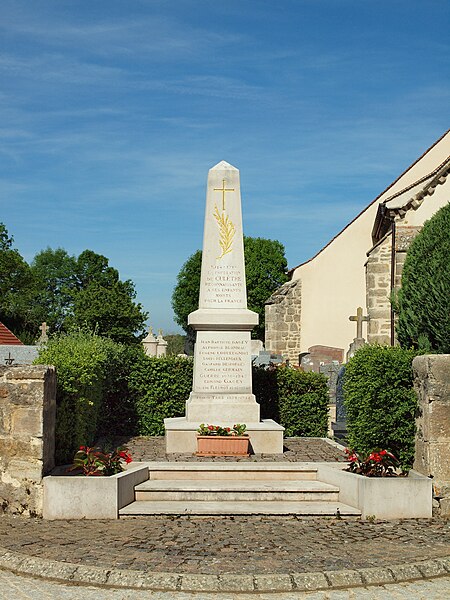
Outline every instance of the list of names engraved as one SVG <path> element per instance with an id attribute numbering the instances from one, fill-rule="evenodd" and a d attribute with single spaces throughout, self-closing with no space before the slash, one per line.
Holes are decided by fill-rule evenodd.
<path id="1" fill-rule="evenodd" d="M 196 350 L 196 372 L 195 391 L 212 393 L 217 392 L 232 391 L 243 393 L 251 393 L 251 379 L 249 355 L 250 345 L 250 340 L 240 336 L 237 332 L 231 334 L 222 334 L 227 339 L 218 339 L 202 332 L 202 336 L 197 339 Z"/>

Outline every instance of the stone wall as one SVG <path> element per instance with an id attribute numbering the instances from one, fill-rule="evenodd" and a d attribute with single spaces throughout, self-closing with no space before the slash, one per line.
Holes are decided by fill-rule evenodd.
<path id="1" fill-rule="evenodd" d="M 298 364 L 300 350 L 301 322 L 301 280 L 294 280 L 286 283 L 274 292 L 266 303 L 265 312 L 265 326 L 266 330 L 265 339 L 265 346 L 268 351 L 274 354 L 280 354 L 289 359 L 292 364 Z"/>
<path id="2" fill-rule="evenodd" d="M 418 415 L 416 421 L 417 427 L 414 469 L 427 476 L 432 476 L 435 500 L 435 507 L 441 516 L 450 516 L 450 354 L 444 355 L 426 355 L 416 357 L 413 362 L 414 386 L 418 395 L 419 403 Z"/>
<path id="3" fill-rule="evenodd" d="M 370 251 L 366 265 L 366 300 L 369 319 L 367 331 L 368 343 L 373 344 L 377 343 L 389 345 L 391 340 L 391 305 L 390 301 L 391 285 L 391 233 L 389 233 Z M 410 227 L 397 225 L 395 245 L 395 270 L 394 285 L 397 290 L 401 285 L 401 278 L 407 251 L 412 241 L 421 228 L 417 227 Z"/>
<path id="4" fill-rule="evenodd" d="M 56 399 L 56 375 L 54 367 L 38 365 L 36 366 L 0 366 L 0 510 L 14 514 L 23 514 L 29 516 L 42 516 L 43 500 L 43 488 L 42 479 L 54 466 Z"/>

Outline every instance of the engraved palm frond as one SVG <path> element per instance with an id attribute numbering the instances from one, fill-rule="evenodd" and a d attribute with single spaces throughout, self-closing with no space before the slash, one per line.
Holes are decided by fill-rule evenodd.
<path id="1" fill-rule="evenodd" d="M 236 230 L 235 226 L 229 218 L 225 211 L 219 212 L 217 205 L 215 205 L 214 216 L 219 228 L 219 243 L 221 250 L 221 255 L 216 259 L 221 259 L 224 255 L 232 251 L 232 245 L 234 237 Z"/>

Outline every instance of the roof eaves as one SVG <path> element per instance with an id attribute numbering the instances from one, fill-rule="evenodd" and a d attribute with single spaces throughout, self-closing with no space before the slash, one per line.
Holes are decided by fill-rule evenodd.
<path id="1" fill-rule="evenodd" d="M 308 260 L 288 270 L 287 274 L 291 277 L 295 270 L 307 264 L 316 258 L 320 254 L 337 238 L 347 229 L 363 214 L 405 175 L 409 171 L 419 162 L 438 144 L 450 133 L 450 129 L 449 129 L 437 140 L 419 157 L 406 169 L 384 190 L 372 201 L 351 221 L 340 231 L 323 247 L 312 257 Z"/>

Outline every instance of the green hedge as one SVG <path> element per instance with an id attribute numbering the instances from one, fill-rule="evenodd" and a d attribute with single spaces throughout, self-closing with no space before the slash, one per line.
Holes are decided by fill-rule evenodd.
<path id="1" fill-rule="evenodd" d="M 79 446 L 93 443 L 96 435 L 105 395 L 109 385 L 108 381 L 113 377 L 114 367 L 118 362 L 121 346 L 110 340 L 85 331 L 73 331 L 52 338 L 40 351 L 36 363 L 55 365 L 57 374 L 57 398 L 55 459 L 58 464 L 70 462 Z"/>
<path id="2" fill-rule="evenodd" d="M 314 373 L 306 373 L 288 368 L 280 367 L 273 371 L 255 369 L 253 375 L 253 390 L 260 405 L 262 418 L 272 418 L 284 426 L 286 436 L 317 436 L 322 437 L 327 435 L 328 409 L 329 399 L 325 376 Z M 138 422 L 138 433 L 142 435 L 164 435 L 163 418 L 183 416 L 185 412 L 185 404 L 192 388 L 193 361 L 174 357 L 156 358 L 143 356 L 134 364 L 130 376 L 129 385 L 134 397 Z"/>
<path id="3" fill-rule="evenodd" d="M 358 351 L 346 366 L 344 382 L 344 398 L 346 409 L 349 446 L 358 452 L 365 454 L 377 448 L 386 449 L 392 452 L 400 461 L 403 469 L 411 468 L 414 458 L 415 430 L 415 415 L 417 407 L 417 398 L 413 389 L 412 361 L 417 352 L 396 347 L 387 347 L 375 345 L 366 345 Z"/>
<path id="4" fill-rule="evenodd" d="M 328 413 L 329 395 L 325 376 L 312 372 L 306 372 L 281 366 L 273 370 L 254 369 L 253 376 L 253 390 L 260 405 L 262 418 L 271 418 L 278 422 L 285 427 L 285 436 L 316 437 L 326 437 L 328 426 Z"/>
<path id="5" fill-rule="evenodd" d="M 139 434 L 151 436 L 164 435 L 164 418 L 183 416 L 185 412 L 185 404 L 192 388 L 193 366 L 193 360 L 169 356 L 157 358 L 142 355 L 132 367 L 129 379 L 129 387 L 133 394 L 137 416 L 137 428 Z"/>

